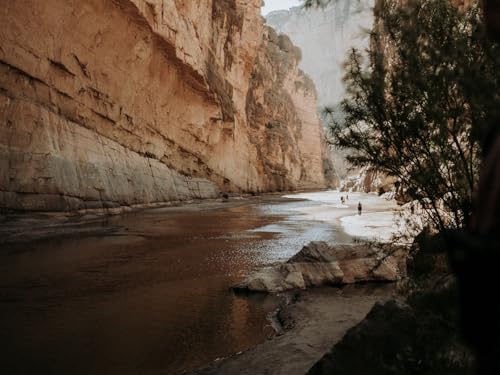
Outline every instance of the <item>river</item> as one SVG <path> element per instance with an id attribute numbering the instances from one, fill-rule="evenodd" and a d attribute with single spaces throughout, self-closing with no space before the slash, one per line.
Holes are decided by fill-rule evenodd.
<path id="1" fill-rule="evenodd" d="M 171 374 L 201 366 L 213 360 L 253 347 L 274 333 L 266 316 L 276 308 L 277 299 L 273 297 L 235 295 L 229 288 L 254 269 L 288 259 L 310 241 L 319 240 L 341 243 L 353 241 L 338 221 L 341 216 L 354 215 L 357 200 L 370 201 L 373 210 L 387 210 L 390 205 L 371 196 L 359 194 L 351 197 L 351 204 L 336 206 L 338 192 L 316 195 L 299 195 L 300 200 L 274 196 L 249 199 L 230 199 L 228 203 L 208 202 L 184 206 L 147 210 L 101 219 L 97 225 L 101 230 L 62 235 L 34 241 L 22 241 L 2 246 L 0 250 L 0 333 L 2 349 L 2 372 L 8 374 Z"/>

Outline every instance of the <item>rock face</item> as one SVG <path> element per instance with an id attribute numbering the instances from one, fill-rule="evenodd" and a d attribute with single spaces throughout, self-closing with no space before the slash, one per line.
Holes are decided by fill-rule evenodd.
<path id="1" fill-rule="evenodd" d="M 384 193 L 396 190 L 395 184 L 397 180 L 393 177 L 389 177 L 368 167 L 364 167 L 359 170 L 358 175 L 346 177 L 340 184 L 340 191 L 353 192 L 362 192 L 367 193 L 371 192 Z"/>
<path id="2" fill-rule="evenodd" d="M 339 104 L 346 94 L 342 79 L 344 74 L 343 65 L 351 48 L 356 48 L 362 50 L 366 49 L 370 43 L 369 32 L 373 28 L 374 19 L 373 8 L 375 0 L 337 0 L 331 2 L 323 8 L 304 9 L 297 7 L 291 9 L 272 12 L 266 16 L 266 22 L 280 33 L 288 35 L 294 44 L 302 50 L 302 59 L 299 65 L 313 80 L 318 92 L 318 102 L 321 112 L 325 106 L 336 110 L 340 109 Z M 333 165 L 336 175 L 340 178 L 345 178 L 348 174 L 349 166 L 345 159 L 346 153 L 339 150 L 333 150 L 332 155 Z M 337 110 L 334 115 L 338 121 L 342 121 L 342 115 Z"/>
<path id="3" fill-rule="evenodd" d="M 406 303 L 396 300 L 377 302 L 363 321 L 348 331 L 343 338 L 308 371 L 307 375 L 318 375 L 337 374 L 341 375 L 358 374 L 390 375 L 407 374 L 431 375 L 436 374 L 476 374 L 472 353 L 462 341 L 459 326 L 460 320 L 457 305 L 456 283 L 449 280 L 443 284 L 437 285 L 432 289 L 420 291 L 412 295 Z"/>
<path id="4" fill-rule="evenodd" d="M 0 208 L 22 210 L 79 210 L 150 204 L 196 198 L 216 197 L 219 192 L 257 192 L 326 187 L 325 170 L 330 169 L 318 116 L 315 112 L 315 92 L 307 77 L 299 71 L 296 49 L 287 40 L 281 40 L 265 27 L 260 12 L 261 0 L 203 0 L 195 2 L 164 0 L 90 0 L 74 1 L 52 0 L 18 0 L 4 3 L 0 16 L 0 198 Z"/>
<path id="5" fill-rule="evenodd" d="M 408 252 L 406 248 L 392 245 L 367 244 L 355 245 L 341 245 L 331 246 L 323 242 L 313 242 L 306 246 L 286 263 L 273 267 L 266 268 L 251 275 L 234 289 L 241 291 L 260 292 L 268 292 L 273 293 L 287 290 L 328 285 L 340 285 L 371 281 L 395 281 L 406 275 L 406 260 Z"/>
<path id="6" fill-rule="evenodd" d="M 394 356 L 407 348 L 413 346 L 416 335 L 417 318 L 413 310 L 407 304 L 392 300 L 385 302 L 377 302 L 366 318 L 358 325 L 348 331 L 341 342 L 337 345 L 310 369 L 307 375 L 334 374 L 363 374 L 368 373 L 372 374 L 415 373 L 412 368 L 397 368 L 399 372 L 393 371 Z"/>
<path id="7" fill-rule="evenodd" d="M 252 74 L 251 84 L 246 100 L 247 120 L 251 128 L 250 141 L 254 144 L 258 144 L 258 158 L 263 161 L 263 173 L 270 178 L 271 190 L 286 190 L 289 186 L 289 179 L 300 181 L 299 188 L 312 188 L 317 186 L 317 171 L 322 171 L 327 181 L 332 182 L 334 177 L 327 149 L 326 142 L 322 142 L 324 135 L 316 113 L 316 93 L 314 83 L 297 66 L 301 56 L 300 50 L 294 45 L 286 35 L 277 35 L 273 28 L 265 27 L 265 41 L 260 47 Z M 317 147 L 316 153 L 311 151 Z M 305 154 L 303 150 L 311 150 Z M 291 76 L 290 71 L 296 73 Z"/>
<path id="8" fill-rule="evenodd" d="M 353 48 L 363 49 L 368 47 L 369 41 L 368 33 L 372 28 L 374 20 L 373 9 L 375 0 L 362 0 L 358 1 L 346 0 L 331 1 L 325 8 L 306 9 L 296 7 L 291 9 L 272 12 L 266 16 L 267 23 L 279 32 L 288 35 L 291 39 L 302 51 L 302 59 L 300 66 L 307 74 L 311 76 L 318 90 L 318 99 L 320 107 L 337 105 L 343 98 L 345 91 L 342 82 L 343 71 L 342 67 L 349 49 Z"/>

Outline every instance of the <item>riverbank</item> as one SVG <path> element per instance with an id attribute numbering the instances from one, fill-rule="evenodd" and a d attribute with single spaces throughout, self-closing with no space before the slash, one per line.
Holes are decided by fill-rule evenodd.
<path id="1" fill-rule="evenodd" d="M 53 238 L 62 238 L 70 236 L 89 236 L 104 235 L 119 232 L 120 226 L 110 226 L 110 223 L 117 223 L 122 218 L 143 213 L 162 214 L 215 210 L 236 207 L 247 204 L 262 202 L 267 203 L 279 202 L 281 195 L 279 193 L 260 196 L 234 196 L 227 198 L 184 201 L 161 203 L 155 205 L 130 207 L 122 210 L 88 210 L 84 212 L 15 212 L 0 214 L 0 244 L 23 243 Z"/>
<path id="2" fill-rule="evenodd" d="M 188 375 L 243 374 L 256 374 L 301 375 L 306 373 L 332 346 L 341 341 L 345 333 L 363 320 L 377 302 L 396 297 L 396 284 L 369 283 L 338 287 L 322 287 L 297 291 L 285 292 L 278 294 L 290 302 L 281 306 L 278 317 L 284 330 L 269 340 L 245 352 L 236 354 L 228 358 L 217 360 L 205 368 L 183 373 Z M 388 219 L 378 224 L 375 230 L 371 230 L 380 217 L 396 216 L 393 212 L 397 207 L 394 201 L 388 201 L 375 195 L 351 194 L 351 200 L 341 201 L 341 197 L 347 198 L 345 194 L 336 192 L 326 193 L 306 193 L 287 197 L 299 197 L 312 202 L 320 202 L 320 205 L 302 206 L 295 209 L 310 220 L 341 226 L 352 235 L 367 240 L 380 239 L 380 233 L 384 233 L 385 242 L 389 242 L 391 236 L 401 228 Z M 360 216 L 356 211 L 361 200 L 369 212 Z M 305 259 L 314 266 L 318 260 L 308 254 Z M 263 270 L 248 278 L 256 277 L 267 272 Z M 349 227 L 350 221 L 357 222 L 353 229 Z M 349 268 L 358 271 L 359 265 Z"/>
<path id="3" fill-rule="evenodd" d="M 144 210 L 115 216 L 51 217 L 44 215 L 24 216 L 1 226 L 2 238 L 11 240 L 0 245 L 0 330 L 6 334 L 1 348 L 5 356 L 4 370 L 10 373 L 26 373 L 39 372 L 58 374 L 118 373 L 125 374 L 169 374 L 200 367 L 218 358 L 256 347 L 274 332 L 266 316 L 274 311 L 280 299 L 273 296 L 243 296 L 235 294 L 229 289 L 255 270 L 286 261 L 312 241 L 324 241 L 335 244 L 352 242 L 339 221 L 334 223 L 310 218 L 304 211 L 315 207 L 319 210 L 337 211 L 324 201 L 304 200 L 300 196 L 288 199 L 273 195 L 213 202 L 200 202 L 187 205 Z M 356 214 L 354 207 L 340 209 L 341 216 Z M 338 199 L 337 192 L 322 192 L 334 200 Z M 381 200 L 378 209 L 382 211 L 387 203 Z M 376 199 L 373 195 L 366 195 L 367 202 Z M 324 309 L 330 309 L 325 301 Z"/>
<path id="4" fill-rule="evenodd" d="M 212 363 L 208 366 L 194 371 L 181 373 L 187 375 L 231 375 L 235 374 L 244 375 L 264 374 L 283 375 L 303 375 L 330 349 L 332 345 L 340 341 L 348 329 L 359 323 L 367 314 L 377 301 L 387 299 L 393 296 L 395 292 L 395 284 L 366 284 L 348 286 L 341 288 L 326 287 L 296 292 L 289 295 L 290 304 L 282 306 L 279 317 L 284 329 L 284 334 L 275 336 L 263 343 L 249 350 Z"/>
<path id="5" fill-rule="evenodd" d="M 230 198 L 228 202 L 203 202 L 183 206 L 152 209 L 114 216 L 71 218 L 24 217 L 10 227 L 12 242 L 0 244 L 0 330 L 5 337 L 0 347 L 6 359 L 2 368 L 9 373 L 89 374 L 120 373 L 125 375 L 171 373 L 201 366 L 215 359 L 256 346 L 274 333 L 265 317 L 276 309 L 277 299 L 272 296 L 253 296 L 249 298 L 235 295 L 229 288 L 255 269 L 286 260 L 311 241 L 339 241 L 345 238 L 340 228 L 319 222 L 306 220 L 294 210 L 311 202 L 284 199 L 279 196 L 261 196 L 247 199 Z M 4 234 L 10 230 L 8 225 L 1 225 Z"/>
<path id="6" fill-rule="evenodd" d="M 0 213 L 0 245 L 37 241 L 52 238 L 61 238 L 69 236 L 87 236 L 113 234 L 121 229 L 117 226 L 113 227 L 109 224 L 119 222 L 121 218 L 143 213 L 162 214 L 215 210 L 251 204 L 269 205 L 291 201 L 310 202 L 314 205 L 302 205 L 290 209 L 290 213 L 296 212 L 300 216 L 298 220 L 322 222 L 338 226 L 343 226 L 348 237 L 363 237 L 364 233 L 369 234 L 364 239 L 380 239 L 380 233 L 385 231 L 385 241 L 397 230 L 387 221 L 388 212 L 397 209 L 396 201 L 383 199 L 374 194 L 351 193 L 351 198 L 341 204 L 340 199 L 345 193 L 334 191 L 313 192 L 307 191 L 279 192 L 260 195 L 235 195 L 214 199 L 209 199 L 171 202 L 123 207 L 116 209 L 89 210 L 78 212 L 6 212 Z M 361 200 L 365 206 L 365 214 L 361 217 L 356 214 L 357 204 Z M 374 233 L 369 229 L 384 216 L 383 222 Z M 258 229 L 269 232 L 273 231 L 273 227 Z"/>

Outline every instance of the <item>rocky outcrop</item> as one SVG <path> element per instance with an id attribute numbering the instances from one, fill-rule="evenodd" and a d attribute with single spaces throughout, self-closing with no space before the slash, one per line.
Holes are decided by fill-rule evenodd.
<path id="1" fill-rule="evenodd" d="M 412 308 L 401 302 L 392 300 L 385 302 L 377 302 L 366 318 L 358 325 L 350 329 L 339 344 L 338 344 L 309 370 L 307 375 L 334 374 L 362 374 L 366 373 L 377 374 L 414 373 L 411 366 L 396 369 L 398 372 L 392 371 L 391 365 L 394 361 L 395 353 L 399 353 L 404 348 L 408 348 L 413 345 L 416 334 L 417 318 Z"/>
<path id="2" fill-rule="evenodd" d="M 405 374 L 475 374 L 472 354 L 460 337 L 458 311 L 456 305 L 456 284 L 449 281 L 441 285 L 413 296 L 407 303 L 397 300 L 377 302 L 363 321 L 348 331 L 343 338 L 308 371 L 307 375 L 318 375 L 337 374 L 341 375 L 356 374 L 390 375 Z"/>
<path id="3" fill-rule="evenodd" d="M 381 194 L 397 190 L 396 189 L 396 179 L 392 177 L 389 177 L 368 167 L 364 167 L 359 170 L 357 175 L 347 177 L 341 181 L 339 189 L 340 191 L 351 192 L 365 192 L 363 193 L 376 192 Z"/>
<path id="4" fill-rule="evenodd" d="M 395 281 L 406 275 L 406 260 L 408 252 L 405 247 L 391 245 L 371 244 L 349 245 L 341 245 L 331 246 L 323 242 L 312 242 L 304 248 L 287 262 L 277 266 L 265 268 L 249 276 L 241 283 L 233 288 L 238 291 L 261 292 L 275 293 L 293 289 L 300 289 L 328 285 L 341 285 L 372 281 Z"/>
<path id="5" fill-rule="evenodd" d="M 20 0 L 6 3 L 0 13 L 0 195 L 0 208 L 20 210 L 61 210 L 70 211 L 150 204 L 196 198 L 216 197 L 219 192 L 261 192 L 327 186 L 324 173 L 328 166 L 319 119 L 315 112 L 315 94 L 309 81 L 299 70 L 294 48 L 286 43 L 276 43 L 260 17 L 260 0 L 205 0 L 194 2 L 155 0 L 83 0 L 79 2 L 58 0 Z M 280 77 L 275 83 L 258 79 L 262 77 Z"/>
<path id="6" fill-rule="evenodd" d="M 247 96 L 247 120 L 253 130 L 250 134 L 251 143 L 261 145 L 258 149 L 259 159 L 263 161 L 264 174 L 270 176 L 271 190 L 286 190 L 289 186 L 289 180 L 299 181 L 299 188 L 314 188 L 317 171 L 323 171 L 327 181 L 332 182 L 334 178 L 328 152 L 322 128 L 318 124 L 318 118 L 316 114 L 316 91 L 313 82 L 297 66 L 301 57 L 301 52 L 286 35 L 279 35 L 271 28 L 266 28 L 265 32 L 266 42 L 262 44 L 256 59 L 249 92 Z M 318 152 L 310 152 L 316 148 Z M 296 73 L 291 76 L 290 71 Z"/>

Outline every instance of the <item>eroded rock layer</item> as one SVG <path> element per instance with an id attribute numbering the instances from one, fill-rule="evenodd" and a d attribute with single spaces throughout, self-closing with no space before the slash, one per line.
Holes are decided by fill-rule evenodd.
<path id="1" fill-rule="evenodd" d="M 297 68 L 298 60 L 291 43 L 278 43 L 263 24 L 260 14 L 260 0 L 202 0 L 195 2 L 164 0 L 17 0 L 3 4 L 0 17 L 0 208 L 24 210 L 78 210 L 152 204 L 187 199 L 216 197 L 219 192 L 258 192 L 327 186 L 323 171 L 329 168 L 318 118 L 315 112 L 315 93 L 308 80 Z"/>

